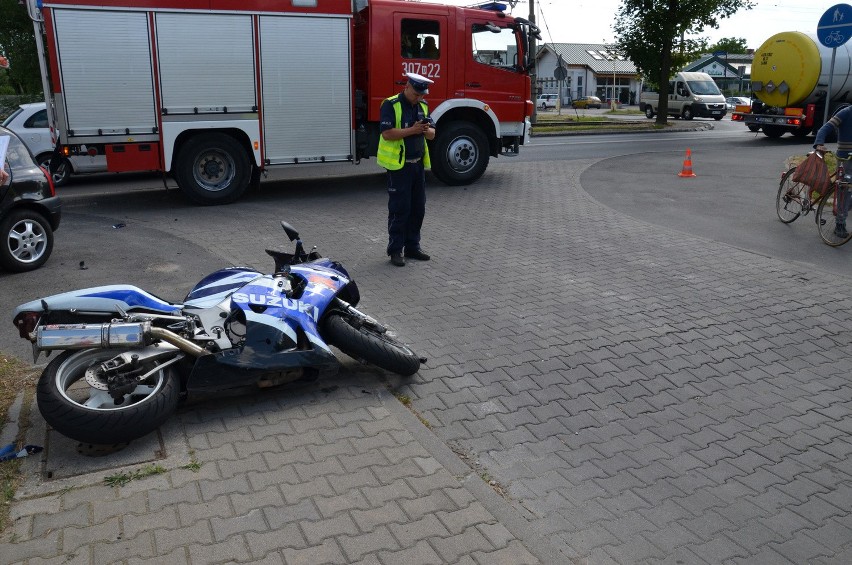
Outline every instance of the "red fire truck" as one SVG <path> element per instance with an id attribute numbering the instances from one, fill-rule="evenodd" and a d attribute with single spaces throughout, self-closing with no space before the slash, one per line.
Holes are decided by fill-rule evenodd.
<path id="1" fill-rule="evenodd" d="M 533 108 L 528 74 L 534 59 L 528 51 L 529 34 L 538 35 L 538 29 L 528 21 L 505 14 L 506 6 L 492 1 L 476 9 L 398 0 L 113 0 L 26 0 L 35 26 L 40 58 L 47 101 L 60 155 L 103 153 L 110 171 L 159 171 L 171 173 L 187 197 L 200 204 L 218 204 L 236 201 L 269 167 L 324 162 L 357 162 L 376 155 L 380 101 L 404 88 L 406 72 L 416 72 L 434 80 L 427 98 L 438 135 L 431 145 L 433 173 L 447 184 L 467 184 L 482 176 L 490 157 L 515 152 L 528 140 Z"/>

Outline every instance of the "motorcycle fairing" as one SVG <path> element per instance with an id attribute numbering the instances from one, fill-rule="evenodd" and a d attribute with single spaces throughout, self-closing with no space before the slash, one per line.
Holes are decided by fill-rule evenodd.
<path id="1" fill-rule="evenodd" d="M 282 277 L 265 275 L 254 278 L 230 295 L 232 309 L 240 309 L 244 315 L 246 326 L 246 336 L 239 346 L 199 358 L 194 367 L 187 382 L 187 390 L 191 392 L 213 391 L 228 388 L 240 388 L 251 385 L 267 374 L 304 368 L 324 376 L 337 373 L 338 363 L 332 351 L 319 334 L 317 325 L 323 313 L 340 289 L 351 282 L 339 272 L 325 266 L 313 264 L 309 266 L 293 266 L 292 273 L 305 279 L 306 285 L 298 299 L 287 297 Z M 210 296 L 198 300 L 209 300 Z M 229 280 L 225 277 L 218 281 Z"/>
<path id="2" fill-rule="evenodd" d="M 76 290 L 58 294 L 19 305 L 15 310 L 15 316 L 23 311 L 38 312 L 44 311 L 42 304 L 46 302 L 48 310 L 68 310 L 75 309 L 80 312 L 92 312 L 117 313 L 121 310 L 128 312 L 136 312 L 140 311 L 176 315 L 180 315 L 181 305 L 168 302 L 133 285 L 108 285 Z"/>
<path id="3" fill-rule="evenodd" d="M 246 319 L 246 332 L 244 340 L 239 346 L 199 358 L 193 367 L 186 384 L 189 393 L 209 392 L 255 386 L 259 380 L 271 374 L 293 372 L 298 375 L 293 380 L 306 373 L 327 376 L 335 374 L 338 369 L 338 362 L 331 350 L 316 333 L 316 326 L 311 317 L 306 314 L 301 315 L 303 325 L 298 328 L 294 320 L 281 318 L 277 309 L 272 313 L 257 313 L 248 308 L 243 308 Z M 306 339 L 300 339 L 299 330 Z M 239 309 L 243 304 L 234 304 Z"/>
<path id="4" fill-rule="evenodd" d="M 202 308 L 208 307 L 218 303 L 230 294 L 247 283 L 261 276 L 261 273 L 246 267 L 230 267 L 213 272 L 197 283 L 184 299 L 185 304 L 195 307 Z"/>

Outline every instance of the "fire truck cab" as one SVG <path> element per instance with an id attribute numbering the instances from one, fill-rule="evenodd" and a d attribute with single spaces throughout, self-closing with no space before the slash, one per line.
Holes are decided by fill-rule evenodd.
<path id="1" fill-rule="evenodd" d="M 505 15 L 506 6 L 491 2 L 479 9 L 389 0 L 119 0 L 107 4 L 99 0 L 26 0 L 37 35 L 44 86 L 59 153 L 67 156 L 83 150 L 105 154 L 109 171 L 160 171 L 170 173 L 188 198 L 203 205 L 236 201 L 269 167 L 331 162 L 357 162 L 376 155 L 380 103 L 403 88 L 406 72 L 416 72 L 434 80 L 427 99 L 437 134 L 430 148 L 434 175 L 447 184 L 468 184 L 483 175 L 490 157 L 517 150 L 529 138 L 531 113 L 528 38 L 539 31 L 526 20 Z"/>

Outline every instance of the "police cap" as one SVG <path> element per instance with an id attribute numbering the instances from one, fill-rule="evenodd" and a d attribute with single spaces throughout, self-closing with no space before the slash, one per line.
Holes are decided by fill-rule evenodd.
<path id="1" fill-rule="evenodd" d="M 429 85 L 435 82 L 417 73 L 405 73 L 408 79 L 408 81 L 416 92 L 421 95 L 429 93 Z"/>

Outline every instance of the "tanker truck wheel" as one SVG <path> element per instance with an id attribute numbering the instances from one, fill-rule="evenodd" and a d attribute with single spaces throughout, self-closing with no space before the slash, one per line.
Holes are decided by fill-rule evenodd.
<path id="1" fill-rule="evenodd" d="M 767 137 L 772 138 L 779 138 L 784 135 L 786 129 L 776 126 L 771 125 L 763 126 L 763 132 Z"/>
<path id="2" fill-rule="evenodd" d="M 798 138 L 803 138 L 808 136 L 811 132 L 811 128 L 806 126 L 802 126 L 797 128 L 792 131 L 792 135 Z"/>
<path id="3" fill-rule="evenodd" d="M 433 172 L 437 178 L 446 184 L 453 186 L 470 184 L 482 176 L 489 162 L 490 150 L 487 137 L 478 126 L 468 123 L 454 122 L 439 131 L 433 145 L 434 153 L 430 151 L 430 158 Z"/>
<path id="4" fill-rule="evenodd" d="M 247 189 L 251 180 L 252 167 L 247 152 L 235 138 L 220 132 L 214 132 L 207 134 L 194 136 L 181 146 L 175 161 L 174 174 L 181 191 L 193 202 L 203 205 L 213 205 L 230 203 L 238 199 Z"/>

